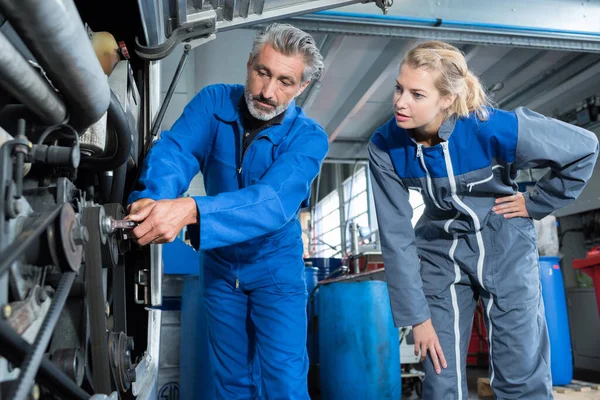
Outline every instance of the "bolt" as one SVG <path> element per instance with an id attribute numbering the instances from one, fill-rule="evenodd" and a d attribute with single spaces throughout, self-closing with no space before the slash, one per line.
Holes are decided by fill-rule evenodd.
<path id="1" fill-rule="evenodd" d="M 108 216 L 104 216 L 101 221 L 101 224 L 102 230 L 104 234 L 108 234 L 112 233 L 112 227 L 111 218 Z"/>
<path id="2" fill-rule="evenodd" d="M 1 310 L 1 314 L 4 319 L 9 319 L 12 314 L 12 307 L 8 304 L 7 304 L 3 306 Z"/>
<path id="3" fill-rule="evenodd" d="M 84 245 L 89 239 L 89 233 L 86 226 L 81 225 L 77 225 L 72 228 L 71 233 L 72 238 L 75 245 Z"/>
<path id="4" fill-rule="evenodd" d="M 48 294 L 45 288 L 40 288 L 37 293 L 37 299 L 39 304 L 42 304 L 48 298 Z"/>
<path id="5" fill-rule="evenodd" d="M 188 27 L 187 30 L 188 33 L 192 33 L 193 32 L 193 28 L 192 27 Z"/>
<path id="6" fill-rule="evenodd" d="M 206 22 L 205 24 L 205 28 L 207 29 L 212 27 L 212 22 Z"/>

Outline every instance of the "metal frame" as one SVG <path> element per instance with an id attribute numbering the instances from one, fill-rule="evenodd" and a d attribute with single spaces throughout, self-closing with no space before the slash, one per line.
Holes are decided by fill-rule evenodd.
<path id="1" fill-rule="evenodd" d="M 143 23 L 146 40 L 146 45 L 142 45 L 136 37 L 136 53 L 142 58 L 148 60 L 159 60 L 168 56 L 179 44 L 203 38 L 209 37 L 217 32 L 246 27 L 314 12 L 361 3 L 361 0 L 307 0 L 279 7 L 275 6 L 271 8 L 265 7 L 265 0 L 212 0 L 205 4 L 198 4 L 194 1 L 193 6 L 188 8 L 186 0 L 177 0 L 173 3 L 168 4 L 174 6 L 169 16 L 163 16 L 163 6 L 161 0 L 150 0 L 146 1 L 138 0 Z M 391 1 L 376 0 L 375 4 L 385 12 Z M 168 32 L 168 39 L 163 32 L 166 24 Z"/>
<path id="2" fill-rule="evenodd" d="M 553 34 L 539 30 L 517 30 L 510 27 L 503 27 L 482 26 L 470 28 L 475 23 L 450 24 L 444 25 L 443 19 L 419 22 L 410 18 L 390 17 L 375 18 L 375 16 L 363 14 L 352 14 L 328 12 L 324 12 L 293 18 L 287 21 L 308 32 L 318 32 L 332 34 L 346 34 L 376 36 L 382 36 L 396 38 L 424 40 L 441 40 L 458 43 L 479 44 L 489 44 L 519 47 L 574 51 L 591 52 L 600 52 L 600 35 L 586 35 L 582 33 L 563 33 L 557 32 Z"/>

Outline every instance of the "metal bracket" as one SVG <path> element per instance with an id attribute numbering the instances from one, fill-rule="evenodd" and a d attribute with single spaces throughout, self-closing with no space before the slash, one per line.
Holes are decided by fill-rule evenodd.
<path id="1" fill-rule="evenodd" d="M 216 32 L 217 16 L 215 10 L 208 10 L 195 13 L 188 16 L 189 23 L 183 24 L 181 27 L 175 28 L 169 38 L 164 42 L 157 46 L 144 46 L 139 43 L 139 40 L 136 36 L 136 46 L 135 50 L 140 58 L 151 61 L 156 61 L 166 57 L 181 43 L 188 42 L 192 40 L 204 37 L 208 37 Z"/>
<path id="2" fill-rule="evenodd" d="M 386 15 L 388 11 L 388 7 L 389 8 L 393 5 L 393 1 L 395 0 L 375 0 L 376 5 L 382 10 L 384 15 Z"/>

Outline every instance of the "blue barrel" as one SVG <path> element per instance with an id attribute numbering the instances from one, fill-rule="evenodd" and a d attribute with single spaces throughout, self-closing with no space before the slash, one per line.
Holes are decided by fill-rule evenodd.
<path id="1" fill-rule="evenodd" d="M 346 282 L 332 283 L 320 286 L 319 291 L 319 346 L 321 398 L 329 400 L 359 399 L 364 400 L 401 399 L 401 380 L 398 330 L 393 324 L 387 286 L 383 281 Z"/>
<path id="2" fill-rule="evenodd" d="M 342 260 L 338 258 L 308 258 L 304 260 L 307 261 L 312 262 L 313 266 L 318 268 L 319 270 L 318 280 L 320 281 L 326 278 L 330 274 L 334 272 L 340 268 Z"/>
<path id="3" fill-rule="evenodd" d="M 564 286 L 558 257 L 543 256 L 539 258 L 542 292 L 545 309 L 545 313 L 549 334 L 551 354 L 551 371 L 553 384 L 558 386 L 563 385 L 570 384 L 573 377 L 573 364 L 570 333 Z"/>
<path id="4" fill-rule="evenodd" d="M 314 323 L 314 320 L 317 315 L 318 306 L 317 299 L 318 291 L 313 291 L 316 286 L 317 286 L 319 270 L 315 267 L 306 267 L 305 270 L 306 283 L 308 296 L 307 315 L 308 321 L 307 346 L 308 355 L 310 364 L 314 364 L 318 363 L 318 339 L 316 335 L 316 327 Z"/>
<path id="5" fill-rule="evenodd" d="M 182 297 L 181 312 L 180 345 L 180 399 L 184 400 L 195 399 L 211 399 L 215 398 L 214 376 L 210 360 L 207 313 L 204 301 L 202 267 L 199 276 L 190 276 L 184 279 L 184 285 Z"/>

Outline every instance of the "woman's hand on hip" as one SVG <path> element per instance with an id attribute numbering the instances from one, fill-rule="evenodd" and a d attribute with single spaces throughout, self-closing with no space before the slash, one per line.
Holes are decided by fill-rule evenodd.
<path id="1" fill-rule="evenodd" d="M 521 217 L 530 218 L 526 207 L 525 198 L 522 192 L 518 192 L 517 194 L 509 196 L 496 199 L 496 205 L 491 209 L 497 214 L 502 215 L 506 218 L 510 218 Z"/>

